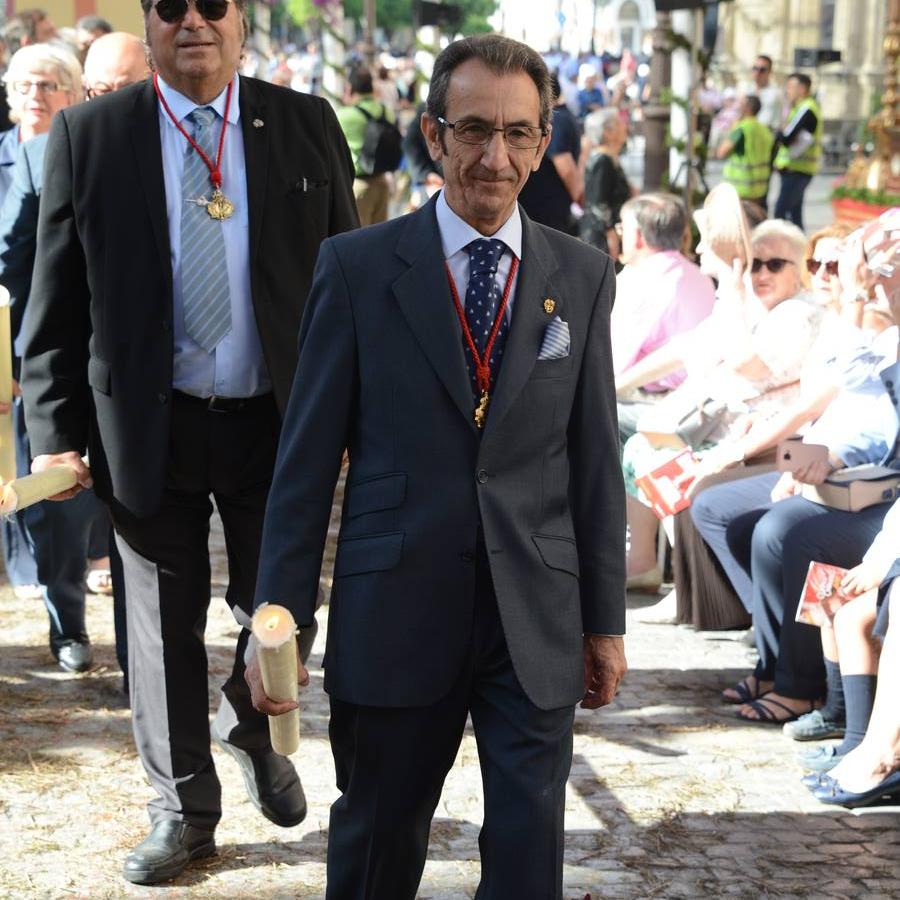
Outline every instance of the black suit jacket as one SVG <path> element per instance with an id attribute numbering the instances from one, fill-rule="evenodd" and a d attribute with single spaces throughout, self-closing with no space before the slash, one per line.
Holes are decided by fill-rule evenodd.
<path id="1" fill-rule="evenodd" d="M 88 448 L 97 494 L 108 501 L 113 498 L 136 516 L 150 515 L 159 503 L 167 454 L 173 369 L 172 276 L 157 98 L 149 81 L 65 110 L 54 118 L 45 155 L 45 180 L 38 228 L 37 261 L 23 333 L 23 385 L 27 425 L 34 455 Z M 240 118 L 246 159 L 252 300 L 265 358 L 279 406 L 285 406 L 296 362 L 299 325 L 321 240 L 358 224 L 352 192 L 353 173 L 346 141 L 326 101 L 242 76 L 240 88 Z"/>
<path id="2" fill-rule="evenodd" d="M 301 355 L 286 416 L 265 524 L 256 601 L 287 604 L 302 626 L 312 621 L 333 489 L 345 446 L 349 449 L 350 465 L 334 574 L 325 665 L 325 688 L 338 699 L 373 706 L 427 706 L 449 691 L 462 669 L 471 636 L 475 594 L 474 558 L 480 522 L 510 655 L 521 685 L 535 704 L 548 710 L 576 702 L 583 694 L 582 633 L 621 634 L 624 630 L 624 491 L 620 466 L 609 326 L 615 273 L 607 255 L 523 217 L 523 252 L 509 335 L 484 434 L 474 429 L 472 390 L 465 366 L 461 333 L 446 279 L 434 201 L 410 216 L 324 242 L 301 332 Z M 563 359 L 537 360 L 550 317 L 543 306 L 548 297 L 571 330 L 571 352 Z"/>

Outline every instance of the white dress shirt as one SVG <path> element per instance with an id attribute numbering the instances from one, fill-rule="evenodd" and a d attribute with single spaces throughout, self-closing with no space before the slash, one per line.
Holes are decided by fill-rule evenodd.
<path id="1" fill-rule="evenodd" d="M 250 278 L 248 201 L 243 139 L 240 124 L 239 77 L 235 74 L 221 161 L 222 191 L 235 207 L 234 215 L 220 223 L 224 239 L 231 307 L 231 329 L 212 352 L 208 353 L 188 336 L 185 331 L 180 269 L 183 171 L 186 154 L 196 152 L 177 128 L 161 104 L 158 105 L 173 280 L 174 389 L 197 396 L 249 397 L 266 393 L 271 389 L 253 309 Z M 158 80 L 160 90 L 175 118 L 190 135 L 193 126 L 184 120 L 198 105 L 166 84 L 160 76 Z M 213 126 L 217 148 L 219 131 L 225 111 L 227 88 L 208 104 L 219 115 Z"/>
<path id="2" fill-rule="evenodd" d="M 487 238 L 458 216 L 448 205 L 442 189 L 436 203 L 436 215 L 444 256 L 456 286 L 460 301 L 464 307 L 469 278 L 469 254 L 466 248 L 470 242 Z M 502 294 L 511 268 L 513 255 L 520 260 L 522 251 L 522 221 L 517 203 L 512 214 L 496 233 L 488 238 L 502 241 L 510 252 L 504 252 L 500 260 L 495 280 Z M 507 320 L 510 321 L 518 278 L 518 272 L 512 284 L 506 312 Z"/>

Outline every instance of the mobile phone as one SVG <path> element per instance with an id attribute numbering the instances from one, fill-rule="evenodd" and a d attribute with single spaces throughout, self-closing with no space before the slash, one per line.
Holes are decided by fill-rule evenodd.
<path id="1" fill-rule="evenodd" d="M 794 472 L 816 462 L 826 462 L 828 458 L 828 449 L 825 445 L 813 444 L 807 444 L 798 439 L 790 439 L 779 443 L 776 456 L 776 466 L 778 471 L 785 472 Z"/>

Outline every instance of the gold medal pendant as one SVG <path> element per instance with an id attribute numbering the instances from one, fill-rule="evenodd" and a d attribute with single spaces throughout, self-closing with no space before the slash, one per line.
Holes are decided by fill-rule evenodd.
<path id="1" fill-rule="evenodd" d="M 490 402 L 490 396 L 488 391 L 483 391 L 477 407 L 474 412 L 474 420 L 476 427 L 480 430 L 484 429 L 487 412 Z"/>
<path id="2" fill-rule="evenodd" d="M 227 198 L 220 189 L 216 188 L 213 192 L 211 199 L 206 202 L 206 210 L 209 216 L 215 220 L 222 221 L 229 218 L 234 213 L 235 207 Z"/>

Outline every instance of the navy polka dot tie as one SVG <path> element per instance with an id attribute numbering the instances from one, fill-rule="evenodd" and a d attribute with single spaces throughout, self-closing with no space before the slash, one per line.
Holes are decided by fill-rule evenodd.
<path id="1" fill-rule="evenodd" d="M 465 301 L 465 313 L 469 329 L 480 354 L 484 354 L 502 298 L 505 285 L 499 284 L 496 276 L 500 260 L 507 246 L 500 240 L 483 238 L 473 241 L 468 246 L 470 269 Z M 509 328 L 506 314 L 497 333 L 490 360 L 491 376 L 491 393 L 493 391 Z M 482 395 L 477 382 L 476 365 L 469 348 L 465 345 L 465 356 L 475 399 Z"/>

